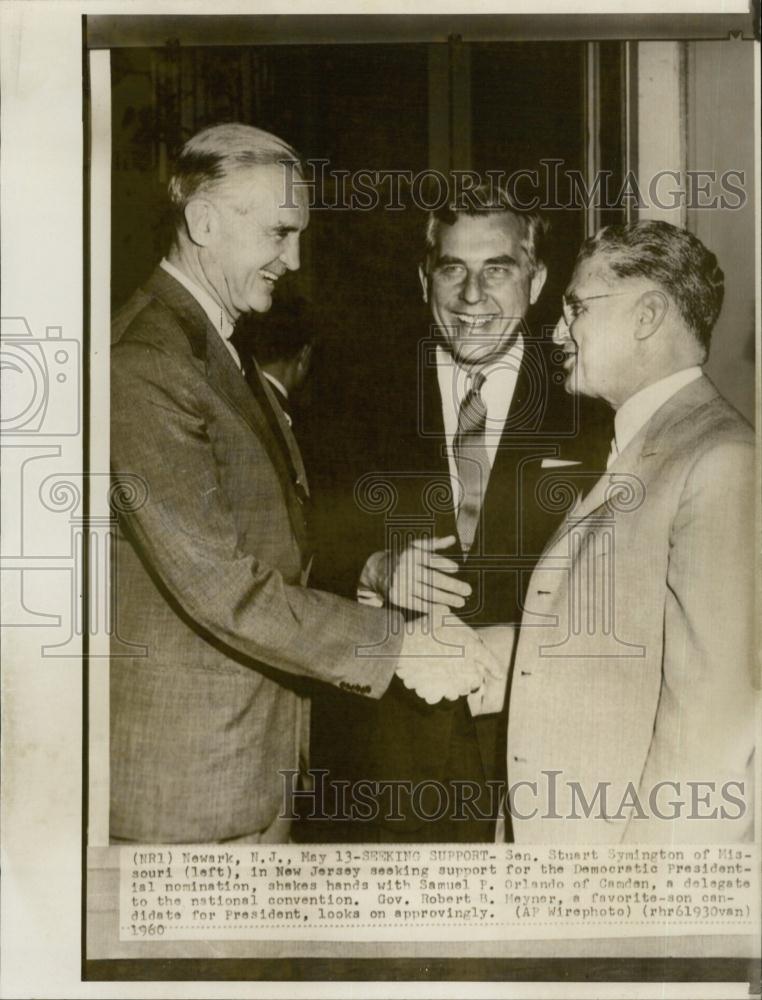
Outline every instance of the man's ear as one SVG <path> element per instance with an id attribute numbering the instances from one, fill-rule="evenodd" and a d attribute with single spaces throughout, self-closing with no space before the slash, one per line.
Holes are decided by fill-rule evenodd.
<path id="1" fill-rule="evenodd" d="M 428 275 L 424 264 L 420 263 L 418 269 L 419 280 L 421 285 L 423 298 L 424 303 L 428 304 Z"/>
<path id="2" fill-rule="evenodd" d="M 536 268 L 530 284 L 530 304 L 533 304 L 537 301 L 546 281 L 547 275 L 547 269 L 545 265 L 541 264 Z"/>
<path id="3" fill-rule="evenodd" d="M 640 296 L 637 303 L 637 324 L 635 334 L 635 339 L 641 341 L 649 338 L 659 329 L 668 313 L 670 305 L 669 299 L 666 294 L 657 289 L 653 289 Z"/>
<path id="4" fill-rule="evenodd" d="M 209 201 L 203 198 L 194 198 L 189 201 L 185 208 L 185 218 L 188 234 L 193 243 L 203 248 L 208 245 L 216 229 L 218 219 L 216 207 Z"/>

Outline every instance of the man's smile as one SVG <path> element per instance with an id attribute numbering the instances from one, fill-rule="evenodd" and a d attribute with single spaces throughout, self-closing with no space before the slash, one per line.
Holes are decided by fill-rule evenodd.
<path id="1" fill-rule="evenodd" d="M 451 313 L 459 323 L 473 330 L 482 328 L 501 317 L 499 313 L 485 314 L 472 314 L 453 312 Z"/>

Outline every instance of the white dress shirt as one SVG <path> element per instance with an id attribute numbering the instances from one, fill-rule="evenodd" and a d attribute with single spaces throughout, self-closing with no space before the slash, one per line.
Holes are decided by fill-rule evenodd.
<path id="1" fill-rule="evenodd" d="M 615 414 L 615 435 L 608 462 L 609 466 L 627 446 L 637 433 L 650 419 L 659 408 L 681 389 L 701 376 L 703 370 L 698 366 L 692 366 L 674 373 L 649 385 L 635 393 L 625 401 Z"/>
<path id="2" fill-rule="evenodd" d="M 239 369 L 242 370 L 241 361 L 229 339 L 233 332 L 234 326 L 222 307 L 203 289 L 165 258 L 160 261 L 160 266 L 186 289 L 199 304 L 220 336 Z"/>
<path id="3" fill-rule="evenodd" d="M 520 334 L 510 350 L 483 369 L 485 379 L 481 389 L 481 395 L 487 409 L 485 441 L 489 461 L 492 468 L 515 390 L 524 351 L 524 339 Z M 468 370 L 458 366 L 450 354 L 439 345 L 436 351 L 437 376 L 442 405 L 442 413 L 453 498 L 461 495 L 460 481 L 454 456 L 453 447 L 458 428 L 459 409 L 463 399 L 471 387 L 472 375 Z M 359 602 L 379 607 L 383 605 L 383 598 L 375 589 L 375 581 L 380 577 L 382 561 L 386 558 L 386 552 L 378 552 L 371 555 L 363 568 L 357 593 Z"/>
<path id="4" fill-rule="evenodd" d="M 524 351 L 524 339 L 520 334 L 508 352 L 482 369 L 485 378 L 481 390 L 481 395 L 487 410 L 485 434 L 485 444 L 489 461 L 492 468 L 514 394 Z M 437 374 L 441 398 L 443 421 L 453 496 L 458 497 L 461 491 L 453 447 L 458 428 L 458 419 L 461 403 L 471 387 L 472 376 L 468 370 L 459 366 L 448 352 L 440 346 L 436 350 Z"/>
<path id="5" fill-rule="evenodd" d="M 281 403 L 281 396 L 284 401 L 288 401 L 289 397 L 288 392 L 282 382 L 269 372 L 261 368 L 261 373 L 265 380 L 266 380 L 277 389 L 280 395 L 276 393 L 276 397 L 281 408 L 281 411 L 290 427 L 293 424 L 291 416 L 285 409 Z"/>

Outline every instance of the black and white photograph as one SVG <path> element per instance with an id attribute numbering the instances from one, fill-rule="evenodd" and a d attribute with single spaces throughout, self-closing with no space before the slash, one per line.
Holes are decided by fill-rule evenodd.
<path id="1" fill-rule="evenodd" d="M 749 996 L 760 992 L 759 621 L 759 7 L 640 8 L 459 10 L 202 10 L 196 5 L 39 5 L 13 3 L 5 15 L 2 353 L 4 497 L 3 606 L 6 875 L 43 900 L 66 872 L 68 917 L 6 897 L 7 980 L 20 995 L 44 997 L 57 975 L 69 996 L 215 996 L 316 995 L 559 996 Z M 57 124 L 44 64 L 57 25 L 67 33 L 66 118 Z M 25 954 L 50 920 L 64 928 L 45 975 Z M 31 135 L 24 100 L 51 124 Z M 25 913 L 27 942 L 7 924 Z"/>

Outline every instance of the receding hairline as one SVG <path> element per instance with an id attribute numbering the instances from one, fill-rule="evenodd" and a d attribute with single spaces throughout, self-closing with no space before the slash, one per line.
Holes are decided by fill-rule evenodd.
<path id="1" fill-rule="evenodd" d="M 216 194 L 237 183 L 246 180 L 247 176 L 252 176 L 252 183 L 257 175 L 275 170 L 282 170 L 284 178 L 291 172 L 297 179 L 303 179 L 303 173 L 299 161 L 283 160 L 279 161 L 256 163 L 237 163 L 233 165 L 221 176 L 199 186 L 198 190 L 188 199 Z M 298 199 L 303 192 L 301 186 L 291 191 L 291 201 Z M 289 190 L 284 183 L 284 198 Z"/>
<path id="2" fill-rule="evenodd" d="M 426 231 L 426 251 L 421 265 L 428 271 L 434 258 L 441 248 L 441 234 L 443 227 L 453 228 L 460 219 L 486 220 L 497 217 L 504 219 L 508 217 L 514 219 L 521 228 L 522 234 L 519 242 L 527 257 L 530 264 L 535 267 L 543 266 L 543 261 L 536 259 L 532 242 L 532 227 L 530 219 L 524 214 L 507 206 L 498 206 L 494 207 L 486 207 L 477 211 L 456 211 L 452 222 L 432 214 L 427 218 Z"/>
<path id="3" fill-rule="evenodd" d="M 249 125 L 234 122 L 211 126 L 197 133 L 186 142 L 179 155 L 168 186 L 169 197 L 175 211 L 179 216 L 191 200 L 213 194 L 242 172 L 260 166 L 281 166 L 284 171 L 290 170 L 303 177 L 301 158 L 292 146 L 273 134 Z"/>

